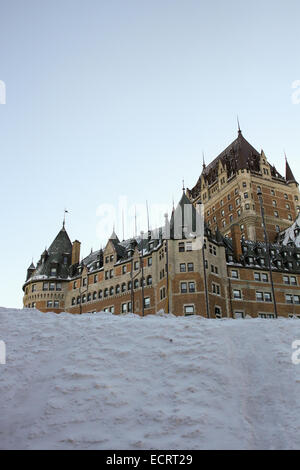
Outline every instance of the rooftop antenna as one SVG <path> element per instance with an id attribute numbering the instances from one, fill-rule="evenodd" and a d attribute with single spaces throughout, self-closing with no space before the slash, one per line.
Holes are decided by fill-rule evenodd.
<path id="1" fill-rule="evenodd" d="M 148 232 L 149 234 L 150 229 L 149 214 L 148 202 L 146 199 L 147 218 Z"/>
<path id="2" fill-rule="evenodd" d="M 123 242 L 125 240 L 124 233 L 124 208 L 122 211 L 122 226 L 123 238 Z"/>

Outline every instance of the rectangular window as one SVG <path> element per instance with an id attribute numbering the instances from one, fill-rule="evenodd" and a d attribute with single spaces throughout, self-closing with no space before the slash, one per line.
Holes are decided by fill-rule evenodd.
<path id="1" fill-rule="evenodd" d="M 272 301 L 272 297 L 271 293 L 267 292 L 265 293 L 264 294 L 264 298 L 265 302 L 270 302 Z"/>
<path id="2" fill-rule="evenodd" d="M 192 251 L 192 242 L 186 242 L 186 251 Z"/>
<path id="3" fill-rule="evenodd" d="M 241 291 L 236 289 L 233 290 L 233 295 L 234 299 L 240 299 L 242 298 Z"/>
<path id="4" fill-rule="evenodd" d="M 263 293 L 264 292 L 256 292 L 256 300 L 262 302 L 264 300 Z"/>
<path id="5" fill-rule="evenodd" d="M 186 282 L 182 282 L 181 285 L 181 293 L 187 293 L 187 284 Z"/>
<path id="6" fill-rule="evenodd" d="M 52 300 L 48 300 L 47 303 L 47 308 L 52 308 L 53 304 Z"/>
<path id="7" fill-rule="evenodd" d="M 56 289 L 57 291 L 61 291 L 62 289 L 62 284 L 59 282 L 57 282 L 56 285 Z"/>
<path id="8" fill-rule="evenodd" d="M 127 266 L 125 265 L 123 265 L 122 268 L 122 274 L 125 274 L 127 270 Z"/>
<path id="9" fill-rule="evenodd" d="M 185 246 L 184 242 L 179 242 L 178 246 L 179 250 L 179 252 L 184 252 L 185 250 Z"/>
<path id="10" fill-rule="evenodd" d="M 147 264 L 149 265 L 147 266 L 152 266 L 152 257 L 149 257 L 148 260 Z"/>
<path id="11" fill-rule="evenodd" d="M 184 314 L 187 315 L 193 315 L 195 313 L 194 310 L 194 305 L 185 305 L 184 308 Z"/>
<path id="12" fill-rule="evenodd" d="M 300 296 L 298 295 L 294 295 L 294 304 L 298 304 L 296 305 L 300 304 Z"/>
<path id="13" fill-rule="evenodd" d="M 94 275 L 94 283 L 97 283 L 98 279 L 98 276 L 96 275 Z"/>
<path id="14" fill-rule="evenodd" d="M 54 308 L 59 308 L 59 301 L 58 300 L 54 300 Z"/>
<path id="15" fill-rule="evenodd" d="M 188 270 L 188 272 L 193 272 L 194 270 L 194 264 L 193 263 L 189 263 L 187 264 Z"/>
<path id="16" fill-rule="evenodd" d="M 186 264 L 182 263 L 180 265 L 180 272 L 186 272 Z"/>
<path id="17" fill-rule="evenodd" d="M 291 276 L 290 279 L 291 286 L 292 285 L 297 285 L 297 280 L 295 276 Z"/>
<path id="18" fill-rule="evenodd" d="M 48 282 L 44 282 L 43 285 L 43 291 L 47 291 L 49 286 Z"/>
<path id="19" fill-rule="evenodd" d="M 121 307 L 121 311 L 122 313 L 126 313 L 127 311 L 127 303 L 123 303 Z"/>
<path id="20" fill-rule="evenodd" d="M 195 283 L 193 282 L 189 282 L 189 292 L 193 293 L 194 291 L 195 293 Z"/>
<path id="21" fill-rule="evenodd" d="M 244 318 L 244 312 L 240 311 L 235 311 L 234 315 L 236 319 L 239 319 Z"/>
<path id="22" fill-rule="evenodd" d="M 283 280 L 284 284 L 290 284 L 290 280 L 288 276 L 283 276 Z"/>
<path id="23" fill-rule="evenodd" d="M 150 297 L 145 297 L 144 300 L 144 308 L 149 308 L 150 306 Z"/>
<path id="24" fill-rule="evenodd" d="M 231 270 L 231 277 L 235 279 L 238 279 L 238 271 L 236 270 Z"/>
<path id="25" fill-rule="evenodd" d="M 139 263 L 140 262 L 136 261 L 134 263 L 134 270 L 138 270 L 139 268 Z"/>
<path id="26" fill-rule="evenodd" d="M 83 286 L 86 286 L 87 284 L 87 278 L 83 278 Z"/>
<path id="27" fill-rule="evenodd" d="M 286 303 L 291 304 L 293 304 L 293 296 L 289 294 L 286 294 Z"/>
<path id="28" fill-rule="evenodd" d="M 222 318 L 222 313 L 220 307 L 217 307 L 216 305 L 215 310 L 215 317 L 218 318 Z"/>
<path id="29" fill-rule="evenodd" d="M 49 288 L 50 291 L 54 291 L 55 289 L 55 283 L 50 283 Z"/>

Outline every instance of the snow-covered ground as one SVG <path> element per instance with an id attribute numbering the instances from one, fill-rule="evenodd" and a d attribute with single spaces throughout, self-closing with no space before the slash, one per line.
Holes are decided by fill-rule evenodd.
<path id="1" fill-rule="evenodd" d="M 103 313 L 78 316 L 46 314 L 31 310 L 1 309 L 0 310 L 0 340 L 6 341 L 7 363 L 0 366 L 0 449 L 7 449 L 196 449 L 300 449 L 300 366 L 292 363 L 292 342 L 300 337 L 300 320 L 208 320 L 197 317 L 150 316 L 143 318 L 133 315 L 119 316 Z"/>

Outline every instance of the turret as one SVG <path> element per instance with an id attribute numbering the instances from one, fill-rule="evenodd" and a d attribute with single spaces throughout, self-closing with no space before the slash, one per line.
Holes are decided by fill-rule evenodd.
<path id="1" fill-rule="evenodd" d="M 27 274 L 26 281 L 29 279 L 30 279 L 34 272 L 36 268 L 35 267 L 33 261 L 30 266 L 29 266 L 27 270 Z"/>

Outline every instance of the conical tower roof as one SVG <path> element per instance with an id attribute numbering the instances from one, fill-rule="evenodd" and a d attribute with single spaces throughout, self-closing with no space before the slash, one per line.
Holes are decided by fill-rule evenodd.
<path id="1" fill-rule="evenodd" d="M 285 158 L 286 164 L 286 177 L 285 177 L 287 182 L 293 182 L 297 183 L 296 179 L 295 178 L 291 169 L 287 160 L 287 158 Z"/>

